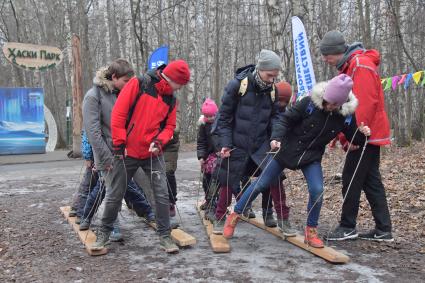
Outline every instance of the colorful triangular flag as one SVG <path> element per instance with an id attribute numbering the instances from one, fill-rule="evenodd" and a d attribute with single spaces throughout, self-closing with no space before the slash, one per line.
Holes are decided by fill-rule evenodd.
<path id="1" fill-rule="evenodd" d="M 395 75 L 397 76 L 393 76 L 392 79 L 392 89 L 395 90 L 397 86 L 397 82 L 399 81 L 400 77 L 401 76 Z"/>
<path id="2" fill-rule="evenodd" d="M 418 84 L 422 75 L 423 71 L 417 71 L 419 72 L 415 72 L 412 76 L 415 83 Z"/>
<path id="3" fill-rule="evenodd" d="M 390 77 L 391 78 L 387 78 L 387 80 L 384 90 L 385 91 L 390 89 L 392 85 L 392 78 Z"/>
<path id="4" fill-rule="evenodd" d="M 413 75 L 411 74 L 413 73 L 408 73 L 410 74 L 407 74 L 404 84 L 404 89 L 406 90 L 409 86 L 410 80 L 411 80 Z"/>
<path id="5" fill-rule="evenodd" d="M 407 75 L 405 74 L 404 73 L 401 77 L 401 78 L 398 83 L 398 85 L 399 85 L 403 84 L 405 80 Z"/>

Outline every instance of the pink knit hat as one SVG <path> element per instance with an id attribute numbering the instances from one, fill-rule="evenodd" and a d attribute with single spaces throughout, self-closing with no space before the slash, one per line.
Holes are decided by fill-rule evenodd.
<path id="1" fill-rule="evenodd" d="M 323 99 L 327 102 L 341 106 L 345 103 L 348 99 L 349 94 L 352 89 L 353 83 L 351 77 L 345 74 L 340 74 L 329 81 L 326 87 L 324 95 L 323 94 Z"/>
<path id="2" fill-rule="evenodd" d="M 213 116 L 217 114 L 218 108 L 216 104 L 212 99 L 208 98 L 207 98 L 203 104 L 201 110 L 201 112 L 205 115 L 209 116 Z"/>

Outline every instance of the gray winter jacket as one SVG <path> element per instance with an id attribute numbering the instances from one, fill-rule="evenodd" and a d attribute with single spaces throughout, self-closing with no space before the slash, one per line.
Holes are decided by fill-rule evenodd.
<path id="1" fill-rule="evenodd" d="M 112 165 L 113 159 L 111 129 L 110 125 L 112 109 L 117 98 L 111 81 L 106 79 L 105 74 L 108 68 L 102 68 L 97 71 L 95 78 L 93 80 L 93 86 L 86 94 L 83 101 L 83 126 L 93 150 L 95 165 L 98 170 L 105 170 L 107 166 Z"/>

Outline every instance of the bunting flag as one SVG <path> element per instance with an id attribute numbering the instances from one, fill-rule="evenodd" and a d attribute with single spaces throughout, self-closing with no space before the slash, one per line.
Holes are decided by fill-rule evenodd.
<path id="1" fill-rule="evenodd" d="M 412 78 L 412 73 L 409 73 L 406 78 L 404 85 L 404 88 L 406 91 L 409 86 L 409 84 Z"/>
<path id="2" fill-rule="evenodd" d="M 397 75 L 398 76 L 394 76 L 392 79 L 392 89 L 395 90 L 397 86 L 398 80 L 399 82 L 400 77 Z"/>
<path id="3" fill-rule="evenodd" d="M 406 78 L 406 74 L 403 74 L 401 78 L 398 83 L 398 85 L 399 85 L 403 84 Z"/>
<path id="4" fill-rule="evenodd" d="M 415 73 L 412 75 L 412 76 L 415 83 L 418 84 L 420 80 L 421 76 L 423 72 L 424 71 L 420 71 Z"/>
<path id="5" fill-rule="evenodd" d="M 391 77 L 381 79 L 381 83 L 384 89 L 384 91 L 391 90 L 389 89 L 395 90 L 399 85 L 403 85 L 404 89 L 407 90 L 412 80 L 417 85 L 425 86 L 425 70 L 424 70 L 413 73 L 409 73 L 400 75 L 396 75 Z M 422 82 L 421 80 L 422 77 Z"/>
<path id="6" fill-rule="evenodd" d="M 386 84 L 384 88 L 384 91 L 389 90 L 391 88 L 392 84 L 392 78 L 387 78 L 387 80 Z"/>

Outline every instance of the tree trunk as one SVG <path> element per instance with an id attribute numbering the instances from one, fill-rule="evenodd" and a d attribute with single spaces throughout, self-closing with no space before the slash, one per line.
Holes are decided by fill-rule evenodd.
<path id="1" fill-rule="evenodd" d="M 82 79 L 81 56 L 80 55 L 80 40 L 77 35 L 73 35 L 71 40 L 72 42 L 72 55 L 73 75 L 72 84 L 73 106 L 73 129 L 72 133 L 73 141 L 72 147 L 73 153 L 73 157 L 76 158 L 81 156 L 81 144 L 82 122 L 82 100 L 83 96 L 82 83 L 81 85 Z"/>

